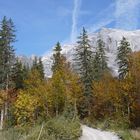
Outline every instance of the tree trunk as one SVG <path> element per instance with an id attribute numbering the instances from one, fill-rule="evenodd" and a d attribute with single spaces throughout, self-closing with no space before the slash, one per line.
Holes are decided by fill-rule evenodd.
<path id="1" fill-rule="evenodd" d="M 0 130 L 4 129 L 3 128 L 4 120 L 4 109 L 2 107 L 1 111 L 1 115 L 0 124 Z"/>
<path id="2" fill-rule="evenodd" d="M 76 98 L 74 101 L 74 115 L 72 120 L 73 122 L 76 117 L 77 115 L 77 107 Z"/>
<path id="3" fill-rule="evenodd" d="M 131 114 L 130 109 L 130 104 L 128 102 L 127 112 L 128 110 L 128 120 L 130 124 L 130 112 Z"/>

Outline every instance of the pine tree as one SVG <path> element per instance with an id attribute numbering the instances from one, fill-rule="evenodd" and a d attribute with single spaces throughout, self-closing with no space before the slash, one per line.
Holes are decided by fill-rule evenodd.
<path id="1" fill-rule="evenodd" d="M 94 65 L 93 63 L 94 69 L 94 74 L 93 72 L 94 76 L 94 80 L 98 80 L 102 78 L 104 73 L 108 70 L 107 62 L 107 58 L 105 54 L 105 45 L 103 41 L 101 41 L 103 40 L 99 38 L 97 42 L 97 46 L 96 51 L 94 58 Z"/>
<path id="2" fill-rule="evenodd" d="M 84 87 L 84 96 L 85 100 L 83 104 L 84 105 L 83 107 L 84 113 L 86 116 L 87 112 L 89 116 L 90 114 L 90 109 L 89 109 L 91 104 L 92 94 L 92 89 L 93 73 L 92 64 L 93 56 L 92 56 L 93 54 L 91 49 L 90 40 L 88 38 L 87 32 L 84 27 L 83 30 L 83 31 L 79 37 L 78 44 L 76 47 L 75 58 L 74 60 L 76 65 L 77 65 L 77 71 L 79 74 L 81 78 L 81 82 L 83 83 Z"/>
<path id="3" fill-rule="evenodd" d="M 125 37 L 123 37 L 117 50 L 118 50 L 117 55 L 117 63 L 119 67 L 118 74 L 119 72 L 119 79 L 124 79 L 128 73 L 129 71 L 129 67 L 130 55 L 132 51 L 130 47 L 130 43 L 127 41 Z"/>

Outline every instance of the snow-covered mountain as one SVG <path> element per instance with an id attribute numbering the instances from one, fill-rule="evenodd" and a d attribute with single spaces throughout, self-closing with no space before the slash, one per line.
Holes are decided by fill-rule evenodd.
<path id="1" fill-rule="evenodd" d="M 114 74 L 117 74 L 117 65 L 115 61 L 116 58 L 117 48 L 123 36 L 128 40 L 131 46 L 131 49 L 134 51 L 139 51 L 140 49 L 140 30 L 131 31 L 127 31 L 123 30 L 115 29 L 102 28 L 99 32 L 95 33 L 90 33 L 89 36 L 91 43 L 93 47 L 93 49 L 96 45 L 98 37 L 100 36 L 105 43 L 106 53 L 106 54 L 108 58 L 108 64 L 109 68 L 113 71 Z M 62 52 L 72 64 L 73 62 L 73 57 L 75 46 L 77 44 L 65 44 L 67 45 L 63 45 L 62 50 L 63 48 Z M 52 53 L 49 54 L 44 56 L 43 55 L 42 60 L 44 65 L 45 71 L 47 77 L 50 77 L 52 73 L 51 71 L 52 59 L 51 60 Z"/>

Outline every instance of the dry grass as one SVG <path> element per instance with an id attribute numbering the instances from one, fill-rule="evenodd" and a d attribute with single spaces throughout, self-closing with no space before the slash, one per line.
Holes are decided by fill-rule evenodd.
<path id="1" fill-rule="evenodd" d="M 131 133 L 134 138 L 140 140 L 140 128 L 139 128 L 135 130 L 131 130 Z"/>

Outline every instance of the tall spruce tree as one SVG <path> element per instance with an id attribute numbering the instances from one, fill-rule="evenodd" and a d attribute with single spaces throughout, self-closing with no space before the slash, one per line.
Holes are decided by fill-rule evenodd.
<path id="1" fill-rule="evenodd" d="M 13 69 L 15 61 L 15 53 L 12 45 L 15 41 L 16 36 L 15 35 L 15 28 L 13 23 L 11 19 L 6 19 L 8 18 L 4 17 L 1 23 L 0 36 L 0 89 L 5 90 L 6 95 L 8 95 L 8 92 L 10 88 L 13 88 L 14 84 L 13 79 L 12 79 L 14 72 L 13 74 Z M 1 122 L 0 127 L 3 128 L 4 119 L 5 120 L 9 119 L 8 118 L 8 101 L 6 100 L 2 108 L 1 109 Z"/>
<path id="2" fill-rule="evenodd" d="M 107 72 L 108 68 L 107 63 L 107 58 L 105 52 L 105 44 L 100 37 L 97 42 L 96 54 L 95 52 L 93 67 L 94 65 L 94 71 L 93 76 L 94 74 L 94 80 L 98 80 L 102 78 L 102 77 L 106 70 Z"/>
<path id="3" fill-rule="evenodd" d="M 118 74 L 119 72 L 119 79 L 124 79 L 128 73 L 129 71 L 129 67 L 130 55 L 132 51 L 130 47 L 130 43 L 127 41 L 125 37 L 123 37 L 117 50 L 118 51 L 117 54 L 117 63 L 119 67 Z"/>
<path id="4" fill-rule="evenodd" d="M 81 78 L 81 82 L 83 83 L 84 87 L 83 92 L 84 98 L 84 102 L 82 108 L 83 112 L 83 116 L 90 115 L 90 107 L 92 100 L 92 89 L 93 73 L 93 67 L 92 65 L 93 61 L 92 63 L 93 57 L 93 53 L 91 49 L 90 41 L 88 37 L 87 31 L 86 31 L 84 27 L 83 30 L 81 34 L 78 38 L 79 39 L 77 43 L 78 45 L 76 47 L 75 53 L 75 57 L 74 59 L 75 63 L 77 66 L 77 71 L 79 74 Z"/>
<path id="5" fill-rule="evenodd" d="M 1 59 L 0 67 L 1 71 L 0 72 L 0 85 L 1 89 L 7 89 L 7 90 L 11 87 L 13 86 L 12 76 L 13 74 L 12 68 L 13 68 L 15 61 L 15 54 L 12 44 L 13 43 L 15 42 L 15 32 L 14 25 L 11 19 L 7 20 L 7 19 L 8 18 L 4 17 L 1 23 L 0 38 L 0 61 Z"/>

